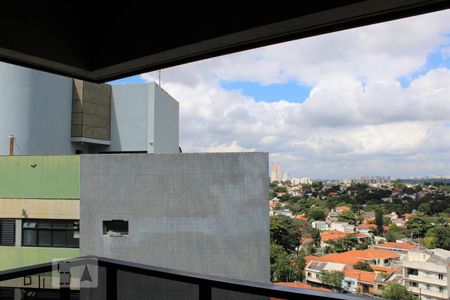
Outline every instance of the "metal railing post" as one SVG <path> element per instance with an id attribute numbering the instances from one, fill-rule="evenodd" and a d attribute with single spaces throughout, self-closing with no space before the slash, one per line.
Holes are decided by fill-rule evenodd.
<path id="1" fill-rule="evenodd" d="M 212 289 L 210 285 L 203 284 L 199 284 L 199 300 L 211 300 L 212 298 L 212 294 L 211 296 Z"/>
<path id="2" fill-rule="evenodd" d="M 107 268 L 106 269 L 106 291 L 107 299 L 110 300 L 116 300 L 117 298 L 117 269 L 115 268 L 109 267 Z"/>

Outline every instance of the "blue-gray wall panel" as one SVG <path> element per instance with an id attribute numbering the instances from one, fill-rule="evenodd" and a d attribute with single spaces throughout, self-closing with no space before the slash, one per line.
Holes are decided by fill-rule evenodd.
<path id="1" fill-rule="evenodd" d="M 16 140 L 15 154 L 72 154 L 74 150 L 70 140 L 71 134 L 72 79 L 65 77 L 3 63 L 0 64 L 0 155 L 9 155 L 9 144 L 8 135 L 13 134 Z"/>

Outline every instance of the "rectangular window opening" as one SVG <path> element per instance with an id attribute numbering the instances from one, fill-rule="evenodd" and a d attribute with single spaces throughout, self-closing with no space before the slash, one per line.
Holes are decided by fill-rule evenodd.
<path id="1" fill-rule="evenodd" d="M 122 220 L 112 220 L 108 221 L 103 221 L 103 233 L 104 235 L 113 236 L 121 236 L 128 235 L 129 231 L 128 221 Z"/>

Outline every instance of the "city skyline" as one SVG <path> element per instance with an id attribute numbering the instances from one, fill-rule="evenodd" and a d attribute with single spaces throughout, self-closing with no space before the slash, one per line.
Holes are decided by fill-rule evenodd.
<path id="1" fill-rule="evenodd" d="M 366 174 L 390 174 L 394 179 L 431 174 L 447 174 L 450 167 L 450 28 L 450 11 L 439 12 L 310 38 L 234 54 L 162 70 L 161 81 L 163 88 L 180 100 L 180 141 L 184 152 L 264 151 L 270 153 L 271 162 L 280 161 L 285 167 L 283 173 L 300 174 L 313 178 L 350 178 Z M 158 73 L 148 73 L 119 81 L 114 83 L 154 81 L 158 79 Z"/>

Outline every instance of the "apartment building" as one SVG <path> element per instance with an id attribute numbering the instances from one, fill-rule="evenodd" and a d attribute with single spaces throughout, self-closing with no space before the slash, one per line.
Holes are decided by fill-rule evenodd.
<path id="1" fill-rule="evenodd" d="M 450 284 L 450 251 L 439 249 L 432 249 L 430 250 L 414 250 L 409 252 L 403 259 L 403 274 L 405 285 L 410 291 L 425 300 L 441 300 L 450 298 L 450 294 L 448 289 Z"/>

